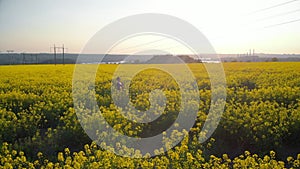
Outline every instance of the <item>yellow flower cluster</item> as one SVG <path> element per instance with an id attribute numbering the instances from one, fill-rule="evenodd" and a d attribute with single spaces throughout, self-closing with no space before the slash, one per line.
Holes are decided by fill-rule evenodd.
<path id="1" fill-rule="evenodd" d="M 11 149 L 11 145 L 3 142 L 0 157 L 1 158 L 0 165 L 0 169 L 27 168 L 60 169 L 71 168 L 79 169 L 82 168 L 221 168 L 262 168 L 271 169 L 276 168 L 280 169 L 288 166 L 294 168 L 300 168 L 300 153 L 297 158 L 289 157 L 287 158 L 286 162 L 276 160 L 275 152 L 271 150 L 269 155 L 265 155 L 262 159 L 255 154 L 252 154 L 248 151 L 232 160 L 225 154 L 221 157 L 217 157 L 212 155 L 206 160 L 204 159 L 204 155 L 200 149 L 196 152 L 188 150 L 184 150 L 184 148 L 180 147 L 175 150 L 170 150 L 163 155 L 157 156 L 153 158 L 132 158 L 122 157 L 98 148 L 95 143 L 84 146 L 85 151 L 73 152 L 71 156 L 69 149 L 67 147 L 64 152 L 59 152 L 55 161 L 53 162 L 44 158 L 42 153 L 37 153 L 38 159 L 33 162 L 28 161 L 22 151 L 18 152 Z"/>
<path id="2" fill-rule="evenodd" d="M 122 101 L 123 97 L 129 97 L 134 108 L 125 106 L 121 109 L 116 106 L 111 95 L 111 88 L 114 83 L 112 77 L 118 65 L 101 65 L 95 79 L 95 91 L 88 94 L 94 94 L 98 104 L 100 112 L 88 116 L 92 110 L 84 109 L 90 105 L 80 99 L 81 118 L 86 126 L 80 124 L 74 109 L 72 94 L 72 78 L 74 65 L 0 66 L 0 168 L 7 168 L 248 168 L 282 168 L 287 167 L 300 168 L 300 154 L 296 157 L 286 157 L 285 147 L 294 154 L 299 153 L 293 147 L 299 147 L 300 117 L 300 63 L 225 63 L 224 67 L 227 81 L 227 97 L 225 110 L 217 129 L 212 138 L 203 144 L 198 143 L 198 139 L 205 120 L 210 109 L 211 98 L 211 89 L 210 80 L 203 64 L 188 64 L 194 74 L 200 93 L 191 93 L 186 105 L 181 105 L 181 90 L 177 82 L 168 73 L 155 69 L 142 70 L 131 81 L 126 76 L 126 72 L 121 72 L 125 77 L 121 79 L 123 84 L 129 86 L 129 93 L 119 91 L 116 95 L 117 101 Z M 109 128 L 107 124 L 97 124 L 101 112 L 108 124 L 116 131 L 131 137 L 149 137 L 162 132 L 164 147 L 171 150 L 158 149 L 154 152 L 157 156 L 153 157 L 138 150 L 124 146 L 126 142 L 115 137 L 112 141 L 113 145 L 108 142 L 103 142 L 101 148 L 91 141 L 82 128 Z M 182 130 L 180 124 L 174 122 L 180 109 L 191 110 L 195 107 L 199 107 L 197 119 L 192 128 L 188 131 Z M 141 120 L 149 120 L 146 112 L 152 105 L 156 110 L 153 115 L 163 114 L 152 123 L 137 123 Z M 158 100 L 151 103 L 151 92 L 157 89 L 161 90 L 166 98 L 166 105 L 161 104 L 164 99 L 160 94 L 152 93 Z M 131 155 L 138 158 L 122 157 L 104 150 L 103 147 L 127 156 Z M 96 131 L 96 135 L 99 140 L 106 137 L 109 133 Z M 188 87 L 189 83 L 184 80 L 185 71 L 181 73 L 183 78 L 179 82 Z M 176 129 L 171 133 L 163 132 L 172 125 Z M 177 145 L 172 145 L 184 135 L 188 135 Z M 199 103 L 192 98 L 198 95 L 201 97 Z M 133 119 L 129 120 L 124 117 L 122 113 Z M 286 159 L 285 163 L 278 159 Z M 81 95 L 87 94 L 83 90 Z"/>

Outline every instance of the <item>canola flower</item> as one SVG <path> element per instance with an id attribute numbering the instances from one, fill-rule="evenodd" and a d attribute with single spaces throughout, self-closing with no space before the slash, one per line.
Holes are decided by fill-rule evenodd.
<path id="1" fill-rule="evenodd" d="M 58 65 L 4 66 L 0 67 L 0 168 L 300 168 L 300 155 L 283 156 L 283 148 L 290 145 L 299 146 L 300 118 L 300 63 L 225 63 L 224 65 L 227 81 L 227 99 L 226 108 L 219 125 L 212 138 L 204 144 L 198 144 L 199 135 L 209 110 L 211 90 L 209 78 L 202 64 L 192 64 L 188 65 L 196 78 L 199 89 L 200 103 L 189 102 L 185 108 L 199 104 L 198 117 L 192 129 L 188 132 L 188 136 L 177 145 L 165 153 L 161 153 L 162 149 L 156 150 L 157 156 L 150 158 L 150 154 L 142 154 L 138 151 L 122 145 L 125 143 L 120 140 L 115 151 L 145 158 L 129 158 L 118 156 L 103 149 L 90 140 L 82 129 L 74 110 L 72 96 L 72 76 L 74 65 Z M 155 89 L 162 89 L 167 99 L 166 108 L 161 109 L 163 117 L 154 125 L 141 124 L 125 119 L 114 104 L 110 96 L 111 78 L 118 65 L 102 65 L 96 77 L 95 87 L 95 95 L 101 112 L 112 127 L 121 133 L 134 137 L 146 137 L 154 133 L 162 132 L 158 128 L 167 128 L 176 117 L 176 113 L 180 106 L 180 88 L 168 74 L 155 70 L 146 70 L 136 75 L 134 79 L 130 82 L 126 78 L 122 79 L 124 84 L 130 83 L 130 97 L 131 101 L 141 114 L 137 119 L 145 117 L 143 112 L 149 108 L 149 93 Z M 163 141 L 168 148 L 173 147 L 169 143 L 177 139 L 187 131 L 175 130 L 171 135 Z M 230 152 L 233 148 L 240 149 L 237 156 Z M 97 133 L 99 138 L 108 133 Z M 131 110 L 126 108 L 122 110 L 130 114 Z M 94 125 L 92 119 L 81 119 L 90 120 L 90 125 Z M 175 128 L 180 128 L 179 124 L 174 124 Z M 108 142 L 105 146 L 112 149 Z"/>

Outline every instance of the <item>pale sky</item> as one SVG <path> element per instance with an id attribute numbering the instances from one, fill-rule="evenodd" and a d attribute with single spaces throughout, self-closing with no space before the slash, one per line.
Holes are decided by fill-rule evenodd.
<path id="1" fill-rule="evenodd" d="M 121 18 L 135 14 L 148 13 L 159 13 L 171 15 L 177 17 L 186 21 L 198 28 L 208 39 L 215 49 L 217 53 L 245 53 L 251 49 L 255 49 L 256 52 L 267 53 L 300 53 L 300 0 L 228 0 L 224 1 L 220 0 L 189 0 L 185 1 L 173 0 L 153 0 L 149 1 L 133 0 L 115 0 L 103 1 L 97 0 L 93 1 L 83 0 L 28 0 L 24 1 L 20 0 L 0 0 L 0 50 L 3 54 L 8 50 L 13 50 L 16 52 L 50 52 L 50 47 L 54 44 L 60 47 L 63 43 L 68 49 L 68 53 L 77 53 L 81 51 L 89 39 L 99 30 L 106 25 Z M 136 52 L 150 48 L 160 47 L 175 53 L 185 53 L 186 51 L 180 49 L 180 44 L 173 45 L 168 39 L 163 40 L 159 37 L 141 37 L 130 39 L 116 48 L 112 53 L 129 53 Z"/>

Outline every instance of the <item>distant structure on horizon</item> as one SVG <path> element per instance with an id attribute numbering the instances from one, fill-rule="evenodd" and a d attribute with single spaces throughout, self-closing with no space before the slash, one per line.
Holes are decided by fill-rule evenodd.
<path id="1" fill-rule="evenodd" d="M 222 61 L 223 62 L 266 62 L 270 61 L 287 62 L 300 62 L 300 54 L 271 54 L 255 53 L 255 49 L 251 49 L 251 56 L 249 51 L 247 56 L 247 54 L 242 55 L 240 54 L 217 54 L 221 57 L 219 61 L 214 59 L 213 54 L 204 54 L 199 58 L 193 55 L 176 55 L 185 63 L 197 63 L 201 62 L 206 63 L 214 63 Z M 5 53 L 4 52 L 0 53 L 0 65 L 10 65 L 33 64 L 74 64 L 77 62 L 77 58 L 79 54 L 61 53 L 56 52 L 55 58 L 53 53 L 13 53 L 13 50 L 9 50 L 9 52 Z M 140 64 L 163 63 L 178 63 L 173 55 L 121 55 L 113 54 L 115 55 L 93 54 L 85 54 L 87 59 L 80 64 Z M 102 60 L 98 62 L 92 63 L 89 62 L 89 58 L 93 58 L 92 61 L 101 56 Z"/>

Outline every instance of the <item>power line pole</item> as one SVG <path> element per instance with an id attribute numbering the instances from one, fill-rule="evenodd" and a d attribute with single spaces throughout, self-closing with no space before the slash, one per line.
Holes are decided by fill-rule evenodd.
<path id="1" fill-rule="evenodd" d="M 11 66 L 14 62 L 14 58 L 13 54 L 11 56 Z M 13 53 L 14 51 L 15 50 L 7 50 L 8 56 L 9 54 L 9 53 Z"/>
<path id="2" fill-rule="evenodd" d="M 56 66 L 56 48 L 54 43 L 54 63 Z"/>
<path id="3" fill-rule="evenodd" d="M 54 57 L 54 63 L 56 66 L 56 50 L 57 48 L 54 43 L 53 47 L 50 47 L 50 53 L 52 48 L 53 49 Z"/>
<path id="4" fill-rule="evenodd" d="M 31 60 L 31 64 L 35 63 L 34 62 L 34 55 L 32 54 L 30 54 L 31 58 L 30 56 Z"/>
<path id="5" fill-rule="evenodd" d="M 65 64 L 64 61 L 64 52 L 65 48 L 64 47 L 64 43 L 62 47 L 63 55 L 63 66 Z"/>
<path id="6" fill-rule="evenodd" d="M 65 64 L 65 50 L 68 49 L 64 47 L 64 43 L 62 46 L 63 47 L 56 47 L 54 43 L 54 47 L 50 48 L 50 53 L 52 48 L 53 48 L 54 52 L 54 62 L 56 66 L 57 60 L 57 56 L 56 58 L 57 54 L 57 52 L 60 48 L 62 52 L 62 56 L 63 64 Z"/>
<path id="7" fill-rule="evenodd" d="M 22 53 L 22 63 L 25 64 L 25 53 Z"/>
<path id="8" fill-rule="evenodd" d="M 38 54 L 34 53 L 26 53 L 25 52 L 21 53 L 22 55 L 22 62 L 20 63 L 25 64 L 38 64 Z M 27 55 L 27 59 L 26 61 L 26 57 Z"/>

